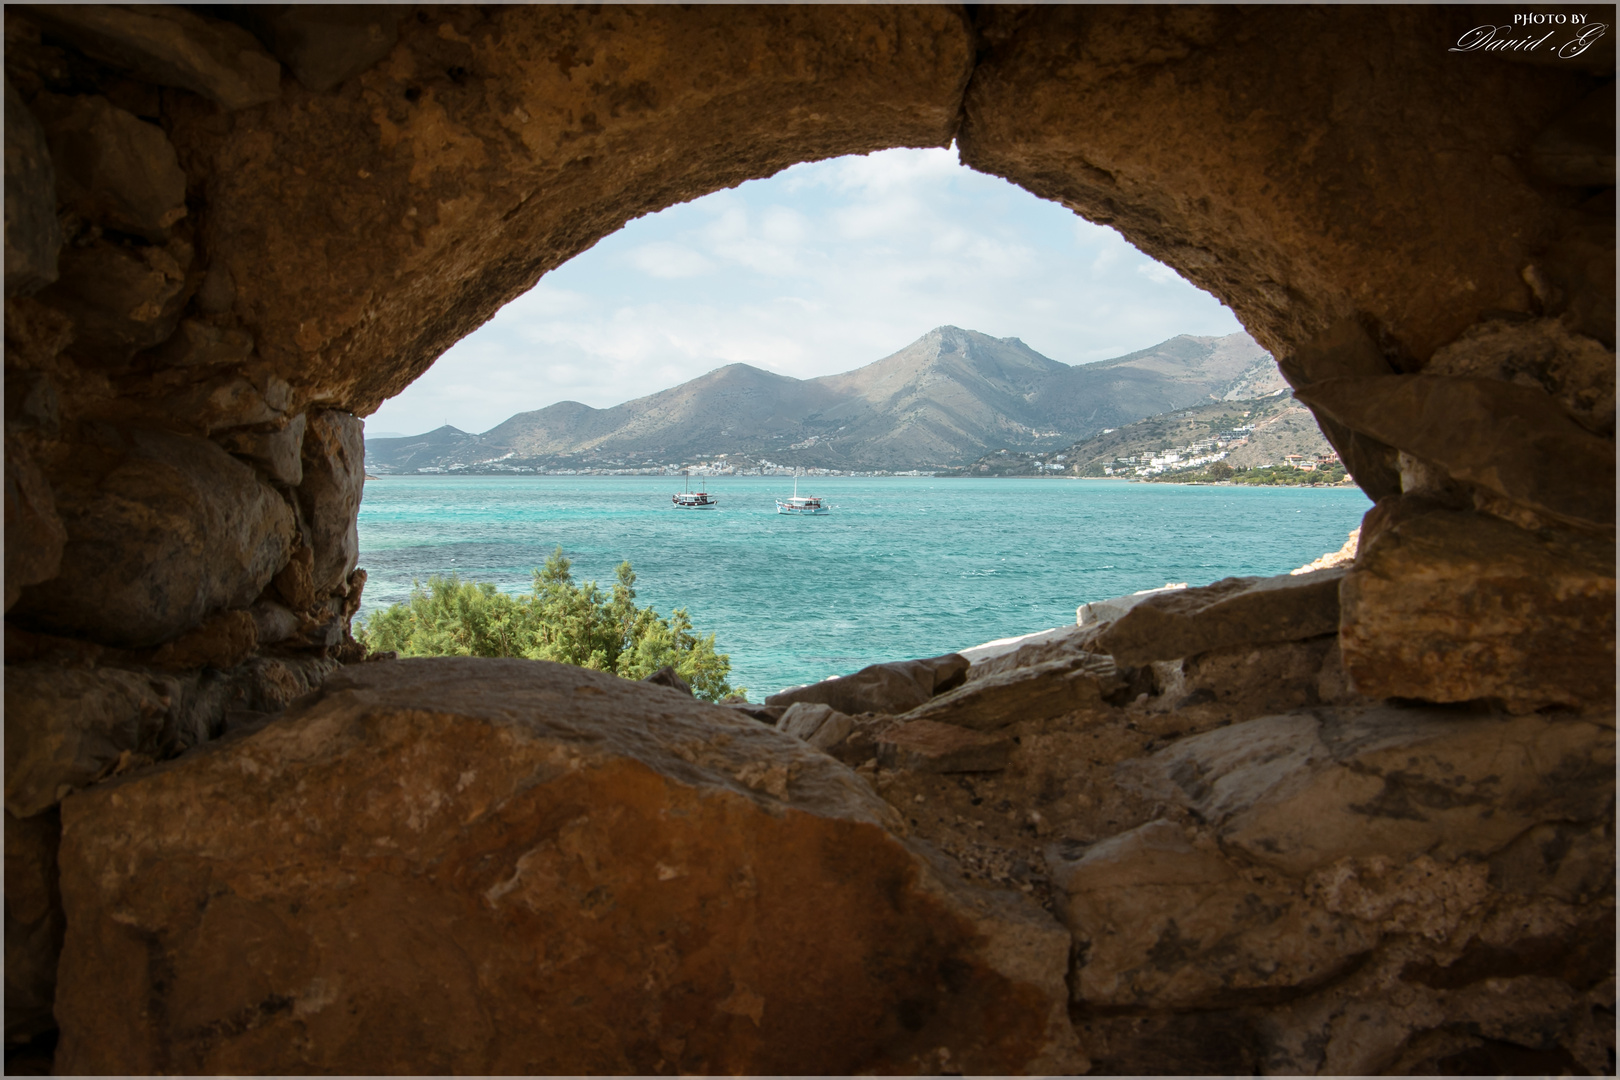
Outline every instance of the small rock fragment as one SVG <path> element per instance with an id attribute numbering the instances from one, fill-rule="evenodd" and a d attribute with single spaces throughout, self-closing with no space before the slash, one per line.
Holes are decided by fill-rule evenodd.
<path id="1" fill-rule="evenodd" d="M 115 106 L 99 95 L 70 97 L 42 93 L 34 105 L 48 125 L 52 156 L 57 172 L 60 203 L 86 220 L 160 243 L 168 237 L 170 227 L 186 215 L 186 178 L 179 166 L 176 153 L 163 129 Z"/>
<path id="2" fill-rule="evenodd" d="M 265 470 L 272 482 L 289 487 L 297 487 L 302 481 L 302 446 L 306 425 L 306 415 L 300 414 L 279 428 L 267 431 L 255 429 L 225 431 L 215 438 L 228 452 L 247 460 Z"/>
<path id="3" fill-rule="evenodd" d="M 295 612 L 284 606 L 269 600 L 261 600 L 248 610 L 253 621 L 258 642 L 265 645 L 275 644 L 293 637 L 300 628 L 301 620 Z"/>
<path id="4" fill-rule="evenodd" d="M 258 645 L 257 622 L 250 612 L 243 610 L 222 611 L 210 617 L 197 627 L 164 644 L 155 651 L 150 662 L 155 666 L 172 669 L 187 669 L 207 666 L 222 669 L 234 667 L 254 652 Z"/>
<path id="5" fill-rule="evenodd" d="M 385 4 L 249 5 L 239 9 L 244 23 L 305 87 L 321 94 L 376 64 L 391 51 L 398 39 L 398 21 L 410 8 L 406 5 Z"/>
<path id="6" fill-rule="evenodd" d="M 1167 592 L 1147 597 L 1113 622 L 1097 638 L 1096 647 L 1110 653 L 1117 661 L 1134 665 L 1195 655 L 1207 651 L 1298 640 L 1334 633 L 1339 623 L 1338 589 L 1343 569 L 1329 569 L 1306 575 L 1285 575 L 1269 578 L 1227 578 L 1205 587 Z"/>
<path id="7" fill-rule="evenodd" d="M 688 683 L 680 676 L 672 665 L 666 665 L 650 675 L 639 681 L 670 688 L 692 697 L 692 690 Z"/>
<path id="8" fill-rule="evenodd" d="M 1099 625 L 1117 620 L 1138 604 L 1150 598 L 1169 591 L 1187 589 L 1187 583 L 1168 583 L 1161 587 L 1143 590 L 1124 596 L 1085 603 L 1077 607 L 1077 628 L 1095 628 Z"/>
<path id="9" fill-rule="evenodd" d="M 977 679 L 934 699 L 903 715 L 904 721 L 931 720 L 977 731 L 994 731 L 1020 721 L 1045 720 L 1080 710 L 1109 708 L 1103 696 L 1119 686 L 1112 662 L 1088 653 L 1065 660 L 1058 660 Z"/>
<path id="10" fill-rule="evenodd" d="M 157 84 L 191 90 L 233 111 L 272 100 L 280 93 L 280 67 L 248 32 L 231 24 L 205 18 L 178 6 L 52 5 L 30 4 L 27 10 L 50 32 L 73 44 L 88 56 Z"/>
<path id="11" fill-rule="evenodd" d="M 40 299 L 74 319 L 73 356 L 97 367 L 119 367 L 133 354 L 163 342 L 174 331 L 189 293 L 186 272 L 193 254 L 188 246 L 176 241 L 165 247 L 123 246 L 104 239 L 84 248 L 66 247 L 61 254 L 59 280 L 40 293 Z"/>
<path id="12" fill-rule="evenodd" d="M 1009 738 L 925 719 L 894 724 L 877 737 L 878 761 L 886 768 L 928 773 L 996 772 L 1006 768 L 1012 744 Z"/>
<path id="13" fill-rule="evenodd" d="M 799 702 L 788 707 L 776 725 L 778 730 L 802 740 L 819 749 L 827 750 L 843 741 L 855 727 L 855 719 L 826 705 Z"/>
<path id="14" fill-rule="evenodd" d="M 915 707 L 935 695 L 949 690 L 965 681 L 970 664 L 965 658 L 953 653 L 929 659 L 891 662 L 871 665 L 853 674 L 783 691 L 766 698 L 766 705 L 790 705 L 798 702 L 827 705 L 849 715 L 871 712 L 897 714 Z"/>
<path id="15" fill-rule="evenodd" d="M 179 323 L 173 336 L 146 355 L 158 369 L 173 367 L 192 368 L 216 366 L 237 366 L 246 362 L 252 354 L 254 346 L 253 337 L 243 330 L 217 327 L 197 319 L 184 319 Z"/>

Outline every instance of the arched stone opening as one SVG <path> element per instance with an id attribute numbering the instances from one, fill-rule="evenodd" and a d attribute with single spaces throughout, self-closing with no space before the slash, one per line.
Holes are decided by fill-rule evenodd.
<path id="1" fill-rule="evenodd" d="M 1014 903 L 995 916 L 909 854 L 895 810 L 824 755 L 742 735 L 752 759 L 653 733 L 623 751 L 678 787 L 706 768 L 731 776 L 726 814 L 798 803 L 809 846 L 835 843 L 820 827 L 886 829 L 871 886 L 901 899 L 849 945 L 895 964 L 936 963 L 943 988 L 870 1000 L 862 1052 L 828 1067 L 1192 1069 L 1397 1070 L 1512 1045 L 1554 1064 L 1601 1055 L 1602 979 L 1577 957 L 1612 920 L 1611 837 L 1613 753 L 1613 47 L 1607 35 L 1574 58 L 1447 52 L 1462 32 L 1493 19 L 1456 9 L 950 8 L 179 10 L 33 8 L 7 11 L 7 756 L 8 974 L 37 1005 L 16 1015 L 19 1038 L 42 1031 L 62 917 L 50 900 L 59 812 L 70 822 L 63 877 L 71 927 L 58 1004 L 65 1067 L 536 1070 L 533 1048 L 450 1034 L 424 1014 L 394 1032 L 417 1057 L 387 1057 L 393 982 L 365 999 L 359 1050 L 325 1010 L 333 968 L 291 942 L 338 931 L 287 906 L 330 902 L 335 883 L 256 893 L 246 863 L 206 887 L 147 870 L 96 887 L 91 870 L 134 852 L 163 853 L 172 867 L 289 809 L 249 789 L 205 830 L 204 772 L 264 768 L 296 788 L 299 732 L 339 724 L 379 767 L 311 742 L 329 783 L 382 784 L 416 750 L 495 737 L 505 712 L 460 704 L 490 669 L 353 667 L 290 722 L 161 770 L 142 767 L 239 727 L 253 729 L 355 656 L 343 642 L 363 579 L 352 575 L 362 416 L 538 277 L 634 216 L 805 160 L 903 145 L 960 145 L 964 160 L 1105 223 L 1226 301 L 1275 356 L 1375 501 L 1359 559 L 1336 592 L 1334 649 L 1362 713 L 1243 719 L 1243 740 L 1178 722 L 1121 756 L 1182 809 L 1049 859 L 1068 929 Z M 589 1021 L 640 1033 L 543 1062 L 573 1069 L 768 1068 L 780 1047 L 825 1048 L 827 1009 L 788 1029 L 772 1027 L 798 966 L 723 973 L 690 949 L 670 961 L 733 1025 L 715 1047 L 624 1002 Z M 1201 896 L 1254 895 L 1339 944 L 1261 975 L 1278 920 L 1174 921 L 1191 888 Z M 1245 755 L 1267 745 L 1318 746 L 1293 765 L 1312 799 L 1345 775 L 1384 777 L 1380 803 L 1268 803 Z M 1322 1011 L 1373 999 L 1354 970 L 1398 972 L 1407 997 L 1361 1035 L 1328 1035 L 1273 1002 L 1308 991 Z M 187 1023 L 114 1017 L 115 1041 L 89 1017 L 103 981 L 160 997 Z M 205 956 L 262 932 L 283 945 L 246 983 L 207 968 Z M 1200 1039 L 1161 1062 L 1151 1030 L 1217 1014 L 1244 1037 Z M 562 673 L 533 693 L 609 694 L 619 712 L 579 720 L 609 727 L 641 708 L 632 692 Z M 576 799 L 654 806 L 653 784 L 631 767 Z M 162 995 L 147 959 L 119 966 L 134 923 L 190 990 Z M 437 717 L 411 745 L 377 736 L 376 718 L 426 703 Z M 1376 754 L 1397 732 L 1444 769 L 1414 779 Z M 1537 747 L 1511 780 L 1467 769 L 1483 747 Z M 199 920 L 162 922 L 139 889 L 199 893 Z M 512 868 L 422 895 L 528 895 Z M 1108 651 L 1121 666 L 1169 663 L 1119 625 Z M 1526 979 L 1501 1017 L 1474 996 L 1485 978 Z M 1038 662 L 979 684 L 1010 709 Z M 1104 949 L 1098 926 L 1138 933 L 1163 982 L 1127 947 Z M 294 1031 L 313 1056 L 282 1058 L 251 1034 Z M 1182 766 L 1255 797 L 1241 807 L 1182 779 Z M 1266 814 L 1342 821 L 1278 840 Z M 1020 1028 L 987 1004 L 1011 993 L 1044 1018 Z M 1187 644 L 1174 678 L 1233 659 Z M 1527 939 L 1501 921 L 1532 909 L 1557 931 Z M 1062 1003 L 1069 932 L 1078 940 L 1073 1024 Z M 1448 815 L 1489 808 L 1514 826 L 1501 836 Z M 568 740 L 549 728 L 518 740 L 541 760 Z M 1226 972 L 1214 952 L 1221 941 L 1260 967 Z M 915 911 L 977 932 L 919 934 Z M 1196 882 L 1156 878 L 1158 860 L 1195 869 Z M 326 825 L 331 865 L 347 865 L 342 831 Z M 1404 712 L 1386 702 L 1451 704 L 1457 713 Z M 265 835 L 247 863 L 297 839 Z M 1067 656 L 1062 678 L 1104 678 Z M 612 829 L 577 850 L 615 850 Z M 1384 822 L 1369 845 L 1355 815 Z M 745 909 L 760 886 L 730 884 Z"/>

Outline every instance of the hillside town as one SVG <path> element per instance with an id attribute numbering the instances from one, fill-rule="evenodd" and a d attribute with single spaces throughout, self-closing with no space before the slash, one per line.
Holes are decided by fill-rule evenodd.
<path id="1" fill-rule="evenodd" d="M 800 475 L 810 477 L 851 476 L 869 477 L 880 476 L 920 477 L 934 475 L 934 470 L 880 471 L 842 470 L 817 467 L 793 467 L 765 460 L 757 460 L 725 454 L 717 454 L 709 458 L 689 463 L 666 463 L 631 466 L 609 464 L 574 467 L 520 465 L 499 459 L 470 463 L 455 463 L 445 466 L 424 466 L 408 471 L 381 465 L 372 465 L 376 475 L 533 475 L 556 476 L 676 476 L 687 474 L 695 477 L 782 476 Z"/>
<path id="2" fill-rule="evenodd" d="M 1102 469 L 1105 476 L 1129 475 L 1148 476 L 1200 467 L 1225 459 L 1233 448 L 1248 444 L 1254 426 L 1245 424 L 1219 432 L 1211 440 L 1180 447 L 1167 447 L 1155 453 L 1118 457 Z"/>

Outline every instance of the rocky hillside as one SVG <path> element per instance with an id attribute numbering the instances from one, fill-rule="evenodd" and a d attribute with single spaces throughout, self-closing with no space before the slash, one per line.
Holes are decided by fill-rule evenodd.
<path id="1" fill-rule="evenodd" d="M 1247 442 L 1230 448 L 1226 460 L 1234 466 L 1257 467 L 1282 463 L 1292 453 L 1314 458 L 1329 454 L 1332 449 L 1309 410 L 1297 402 L 1290 391 L 1282 389 L 1257 400 L 1205 404 L 1163 415 L 1147 418 L 1076 443 L 1066 452 L 1068 471 L 1081 476 L 1102 476 L 1104 466 L 1118 459 L 1154 454 L 1163 450 L 1206 442 L 1221 433 L 1249 428 Z"/>
<path id="2" fill-rule="evenodd" d="M 1072 367 L 1047 358 L 1019 341 L 947 326 L 935 329 L 895 354 L 850 372 L 802 381 L 743 364 L 729 365 L 670 389 L 603 410 L 568 401 L 517 415 L 477 436 L 447 427 L 423 435 L 369 441 L 367 466 L 377 472 L 406 472 L 428 467 L 676 465 L 726 454 L 812 467 L 899 469 L 956 465 L 999 447 L 1055 450 L 1101 430 L 1154 414 L 1207 402 L 1251 398 L 1280 388 L 1282 380 L 1268 354 L 1244 333 L 1215 338 L 1180 335 L 1150 349 L 1094 364 Z"/>
<path id="3" fill-rule="evenodd" d="M 1289 455 L 1296 454 L 1315 459 L 1330 453 L 1332 449 L 1309 410 L 1295 400 L 1286 388 L 1267 393 L 1264 397 L 1210 402 L 1153 416 L 1085 438 L 1057 454 L 996 449 L 958 471 L 963 475 L 981 477 L 1053 475 L 1103 476 L 1105 467 L 1118 460 L 1155 455 L 1165 450 L 1209 442 L 1224 433 L 1239 431 L 1247 436 L 1247 442 L 1227 447 L 1227 462 L 1236 467 L 1260 467 L 1283 463 Z M 1249 379 L 1247 386 L 1265 385 L 1260 379 Z"/>

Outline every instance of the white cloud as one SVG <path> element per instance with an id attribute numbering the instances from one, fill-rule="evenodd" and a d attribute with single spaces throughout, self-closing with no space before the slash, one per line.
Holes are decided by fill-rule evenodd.
<path id="1" fill-rule="evenodd" d="M 678 279 L 705 275 L 714 271 L 714 265 L 699 253 L 683 246 L 669 243 L 651 243 L 638 248 L 630 253 L 629 260 L 637 269 L 654 277 L 666 279 Z"/>
<path id="2" fill-rule="evenodd" d="M 1239 328 L 1230 311 L 1130 245 L 1114 229 L 1089 223 L 1002 180 L 963 168 L 949 151 L 904 149 L 808 164 L 639 219 L 558 269 L 443 356 L 429 372 L 370 419 L 372 429 L 422 431 L 448 420 L 465 430 L 486 430 L 513 413 L 572 398 L 601 408 L 668 387 L 727 363 L 742 362 L 800 378 L 848 370 L 898 350 L 934 326 L 951 323 L 998 336 L 1016 336 L 1052 358 L 1075 364 L 1122 355 L 1181 333 L 1220 334 Z"/>

